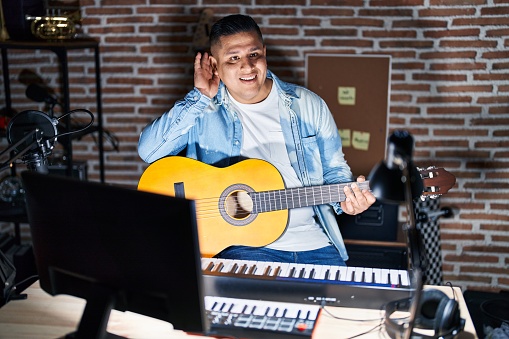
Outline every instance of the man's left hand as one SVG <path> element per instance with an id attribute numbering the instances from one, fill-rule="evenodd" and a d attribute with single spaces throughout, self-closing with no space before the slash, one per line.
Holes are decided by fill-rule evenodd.
<path id="1" fill-rule="evenodd" d="M 355 215 L 363 212 L 369 208 L 376 200 L 375 196 L 367 189 L 360 190 L 358 185 L 354 182 L 352 185 L 344 187 L 344 192 L 346 196 L 345 201 L 341 202 L 341 207 L 344 213 L 351 215 Z M 360 183 L 365 181 L 365 177 L 360 175 L 357 179 L 357 182 Z"/>

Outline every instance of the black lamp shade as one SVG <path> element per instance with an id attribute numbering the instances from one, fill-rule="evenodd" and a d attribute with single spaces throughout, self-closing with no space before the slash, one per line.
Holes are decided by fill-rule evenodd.
<path id="1" fill-rule="evenodd" d="M 388 203 L 401 203 L 406 201 L 405 192 L 405 179 L 402 170 L 396 167 L 389 168 L 386 163 L 383 161 L 374 167 L 369 176 L 369 184 L 372 192 L 378 200 Z M 412 199 L 418 198 L 423 193 L 423 182 L 417 169 L 411 161 L 408 166 L 410 177 Z"/>

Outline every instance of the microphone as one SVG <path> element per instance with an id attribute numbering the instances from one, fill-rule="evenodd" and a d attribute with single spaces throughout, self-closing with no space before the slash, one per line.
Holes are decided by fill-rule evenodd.
<path id="1" fill-rule="evenodd" d="M 10 121 L 7 127 L 7 138 L 9 143 L 14 145 L 14 151 L 23 156 L 22 160 L 27 166 L 29 170 L 47 174 L 49 171 L 47 158 L 51 153 L 57 138 L 57 127 L 58 121 L 50 117 L 46 114 L 40 111 L 28 110 L 15 115 Z"/>
<path id="2" fill-rule="evenodd" d="M 59 103 L 55 95 L 51 94 L 48 88 L 45 87 L 35 83 L 32 83 L 27 86 L 25 93 L 28 98 L 36 102 L 44 102 L 53 106 Z"/>

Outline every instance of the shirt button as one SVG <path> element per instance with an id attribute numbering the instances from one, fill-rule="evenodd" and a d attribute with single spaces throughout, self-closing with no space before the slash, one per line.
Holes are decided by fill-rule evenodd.
<path id="1" fill-rule="evenodd" d="M 237 145 L 239 144 L 239 141 L 237 140 L 235 140 L 234 144 Z"/>

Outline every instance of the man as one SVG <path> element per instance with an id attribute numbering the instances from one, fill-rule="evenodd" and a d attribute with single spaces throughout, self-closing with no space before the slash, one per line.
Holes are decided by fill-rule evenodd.
<path id="1" fill-rule="evenodd" d="M 186 156 L 219 167 L 225 167 L 246 158 L 256 158 L 270 161 L 280 172 L 287 188 L 331 184 L 352 181 L 352 174 L 344 158 L 337 128 L 331 114 L 324 101 L 315 94 L 302 87 L 283 82 L 267 69 L 266 50 L 260 29 L 252 17 L 241 15 L 230 15 L 213 24 L 210 34 L 211 55 L 197 53 L 194 64 L 194 88 L 171 109 L 146 127 L 140 136 L 139 153 L 142 159 L 149 163 L 169 155 L 174 155 L 186 149 Z M 346 200 L 340 203 L 293 209 L 289 213 L 289 222 L 285 233 L 273 243 L 263 247 L 232 246 L 219 253 L 217 257 L 235 259 L 338 265 L 344 265 L 348 257 L 332 208 L 338 213 L 356 214 L 364 212 L 376 199 L 368 190 L 361 190 L 355 184 L 345 190 Z M 365 179 L 360 177 L 358 183 Z"/>

